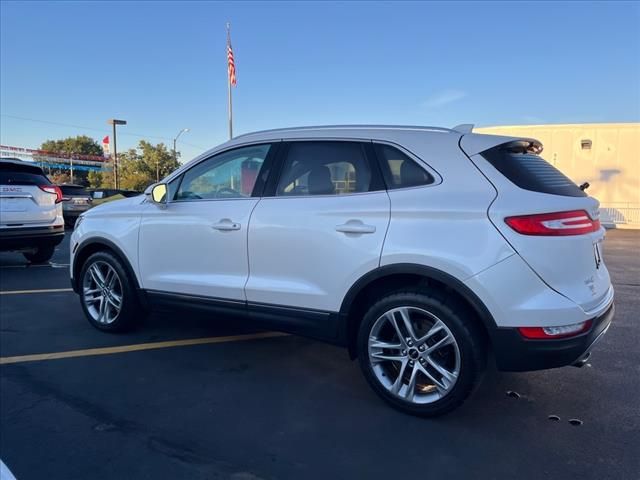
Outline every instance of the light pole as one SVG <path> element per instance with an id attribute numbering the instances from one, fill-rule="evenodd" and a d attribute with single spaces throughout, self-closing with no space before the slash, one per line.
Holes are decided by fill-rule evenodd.
<path id="1" fill-rule="evenodd" d="M 183 133 L 185 133 L 189 131 L 189 128 L 184 128 L 179 132 L 173 140 L 173 153 L 174 161 L 177 161 L 176 144 L 176 143 L 178 139 L 181 135 Z"/>
<path id="2" fill-rule="evenodd" d="M 117 158 L 116 133 L 116 125 L 125 125 L 128 123 L 124 120 L 110 119 L 106 122 L 113 126 L 113 143 L 114 173 L 114 184 L 116 189 L 120 188 L 119 187 L 118 169 Z"/>

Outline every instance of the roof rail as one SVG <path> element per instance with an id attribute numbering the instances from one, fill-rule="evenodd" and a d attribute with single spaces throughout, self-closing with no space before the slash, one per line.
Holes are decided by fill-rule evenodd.
<path id="1" fill-rule="evenodd" d="M 450 129 L 441 127 L 425 126 L 388 125 L 375 125 L 356 124 L 352 125 L 333 125 L 311 126 L 292 127 L 284 128 L 270 129 L 252 132 L 239 135 L 233 138 L 235 139 L 252 135 L 268 133 L 291 131 L 320 130 L 351 129 L 374 129 L 397 130 L 409 129 L 413 130 L 432 131 L 447 133 L 455 131 L 455 129 Z"/>
<path id="2" fill-rule="evenodd" d="M 461 124 L 452 128 L 452 130 L 462 134 L 472 133 L 474 126 L 474 124 Z"/>

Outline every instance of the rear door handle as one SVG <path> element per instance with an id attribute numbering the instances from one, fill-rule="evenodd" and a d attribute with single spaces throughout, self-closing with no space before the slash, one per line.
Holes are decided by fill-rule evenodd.
<path id="1" fill-rule="evenodd" d="M 343 224 L 335 226 L 335 230 L 342 233 L 361 234 L 366 234 L 375 233 L 376 227 L 372 225 L 365 224 L 358 220 L 350 220 Z"/>
<path id="2" fill-rule="evenodd" d="M 220 231 L 228 231 L 238 230 L 242 229 L 240 223 L 233 222 L 229 219 L 222 219 L 217 223 L 212 225 L 212 229 L 213 228 Z"/>

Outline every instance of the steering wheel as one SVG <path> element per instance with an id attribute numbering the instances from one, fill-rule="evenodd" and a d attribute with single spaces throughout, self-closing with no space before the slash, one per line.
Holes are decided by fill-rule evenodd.
<path id="1" fill-rule="evenodd" d="M 231 196 L 241 196 L 239 192 L 229 187 L 222 187 L 216 191 L 216 197 Z"/>
<path id="2" fill-rule="evenodd" d="M 181 191 L 178 197 L 180 199 L 201 199 L 202 197 L 198 195 L 193 192 L 189 191 L 183 191 L 182 193 Z"/>

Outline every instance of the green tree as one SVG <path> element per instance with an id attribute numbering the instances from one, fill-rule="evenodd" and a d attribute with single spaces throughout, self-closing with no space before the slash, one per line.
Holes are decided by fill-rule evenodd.
<path id="1" fill-rule="evenodd" d="M 107 169 L 102 171 L 94 170 L 88 172 L 87 177 L 87 183 L 90 188 L 113 188 L 114 184 L 112 171 Z M 108 163 L 110 169 L 112 166 L 111 162 Z"/>
<path id="2" fill-rule="evenodd" d="M 156 182 L 157 178 L 161 179 L 176 169 L 179 165 L 177 158 L 174 158 L 172 152 L 168 150 L 165 144 L 161 143 L 154 145 L 142 139 L 136 148 L 118 154 L 119 176 L 120 188 L 142 191 L 148 186 Z"/>
<path id="3" fill-rule="evenodd" d="M 92 155 L 103 156 L 103 150 L 101 145 L 94 139 L 85 135 L 79 135 L 74 137 L 69 137 L 57 140 L 48 140 L 42 143 L 40 149 L 50 152 L 56 153 L 73 154 Z M 88 172 L 81 170 L 74 169 L 74 183 L 86 185 L 90 183 L 88 179 Z M 68 183 L 71 179 L 65 172 L 57 171 L 51 174 L 52 178 L 56 177 L 62 180 L 67 179 L 64 183 Z M 64 182 L 51 180 L 58 184 Z"/>
<path id="4" fill-rule="evenodd" d="M 48 175 L 49 179 L 54 183 L 57 184 L 70 183 L 71 179 L 69 174 L 65 172 L 56 171 Z"/>
<path id="5" fill-rule="evenodd" d="M 57 140 L 47 140 L 41 144 L 41 150 L 58 153 L 62 153 L 71 154 L 71 153 L 89 155 L 95 155 L 102 156 L 104 153 L 101 145 L 94 139 L 85 135 L 78 135 L 78 136 Z"/>

